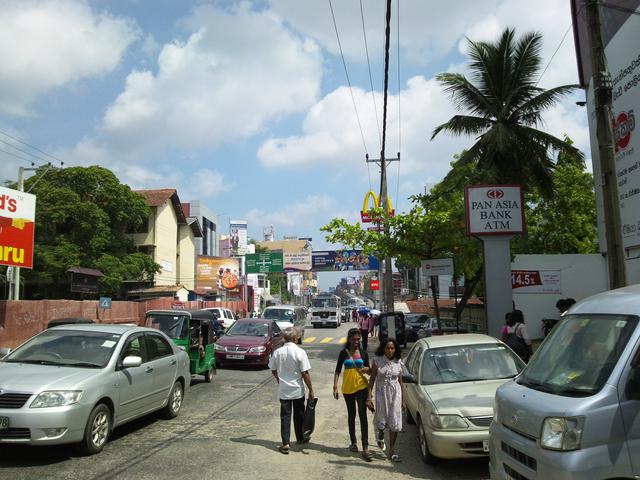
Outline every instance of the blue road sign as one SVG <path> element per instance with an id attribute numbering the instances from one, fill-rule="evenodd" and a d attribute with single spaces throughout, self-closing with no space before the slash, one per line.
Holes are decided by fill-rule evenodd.
<path id="1" fill-rule="evenodd" d="M 112 299 L 109 297 L 100 297 L 99 300 L 99 304 L 100 308 L 105 309 L 110 309 L 112 305 Z"/>

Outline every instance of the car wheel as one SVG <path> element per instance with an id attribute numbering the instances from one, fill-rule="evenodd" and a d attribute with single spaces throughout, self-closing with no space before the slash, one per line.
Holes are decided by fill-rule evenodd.
<path id="1" fill-rule="evenodd" d="M 213 380 L 214 370 L 213 365 L 209 370 L 205 372 L 204 376 L 205 382 L 209 383 Z"/>
<path id="2" fill-rule="evenodd" d="M 426 464 L 432 465 L 438 462 L 438 458 L 432 455 L 429 449 L 428 442 L 424 428 L 423 424 L 422 419 L 418 417 L 417 419 L 418 427 L 418 431 L 419 441 L 421 456 L 423 460 Z"/>
<path id="3" fill-rule="evenodd" d="M 178 381 L 176 381 L 173 386 L 170 393 L 167 405 L 162 409 L 161 413 L 164 418 L 169 419 L 175 418 L 178 415 L 181 408 L 184 394 L 182 384 Z"/>
<path id="4" fill-rule="evenodd" d="M 84 437 L 80 446 L 83 453 L 88 455 L 92 455 L 100 452 L 106 443 L 112 427 L 112 417 L 110 409 L 104 403 L 100 403 L 94 407 L 89 416 L 85 429 Z"/>

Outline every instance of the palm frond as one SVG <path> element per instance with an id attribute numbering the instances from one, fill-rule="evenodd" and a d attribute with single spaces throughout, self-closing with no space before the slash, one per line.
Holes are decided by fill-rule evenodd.
<path id="1" fill-rule="evenodd" d="M 525 34 L 518 42 L 515 48 L 513 55 L 514 62 L 511 80 L 510 88 L 516 88 L 521 85 L 535 84 L 537 74 L 540 69 L 541 63 L 541 59 L 540 54 L 542 46 L 542 37 L 540 33 L 536 32 L 531 32 Z"/>
<path id="2" fill-rule="evenodd" d="M 522 131 L 522 135 L 525 135 L 537 143 L 546 145 L 548 149 L 556 151 L 566 150 L 572 154 L 577 156 L 582 159 L 584 158 L 584 154 L 578 149 L 569 143 L 543 131 L 526 126 L 521 126 L 518 128 Z"/>
<path id="3" fill-rule="evenodd" d="M 473 114 L 480 114 L 487 116 L 494 114 L 492 104 L 478 89 L 461 74 L 455 73 L 444 73 L 436 75 L 436 79 L 445 87 L 444 91 L 452 96 L 455 107 L 459 110 L 466 110 Z"/>
<path id="4" fill-rule="evenodd" d="M 532 113 L 539 112 L 547 109 L 555 105 L 561 97 L 573 92 L 579 86 L 575 85 L 564 85 L 547 90 L 537 89 L 535 90 L 539 92 L 535 97 L 530 98 L 519 106 L 515 106 L 514 110 L 510 112 L 510 115 L 515 115 L 520 118 L 535 118 L 536 115 L 531 116 Z M 531 123 L 523 122 L 526 124 L 531 125 Z"/>
<path id="5" fill-rule="evenodd" d="M 442 131 L 446 131 L 455 135 L 479 135 L 492 126 L 493 122 L 492 120 L 480 117 L 456 115 L 447 122 L 435 128 L 431 137 L 431 140 Z"/>

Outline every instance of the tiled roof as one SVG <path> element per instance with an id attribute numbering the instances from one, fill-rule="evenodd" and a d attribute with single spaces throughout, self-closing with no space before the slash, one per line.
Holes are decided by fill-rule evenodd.
<path id="1" fill-rule="evenodd" d="M 170 199 L 173 205 L 178 220 L 178 224 L 186 224 L 186 218 L 179 198 L 176 189 L 150 189 L 148 190 L 134 190 L 134 192 L 144 197 L 147 205 L 152 207 L 156 207 L 162 205 L 166 201 Z"/>

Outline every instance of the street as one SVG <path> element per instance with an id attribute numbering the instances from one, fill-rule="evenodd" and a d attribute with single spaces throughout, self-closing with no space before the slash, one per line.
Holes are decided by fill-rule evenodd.
<path id="1" fill-rule="evenodd" d="M 369 434 L 375 461 L 365 463 L 358 454 L 349 452 L 346 410 L 342 397 L 337 402 L 331 395 L 333 373 L 341 341 L 354 323 L 346 323 L 335 329 L 307 329 L 304 347 L 310 357 L 315 394 L 319 397 L 315 430 L 310 443 L 301 448 L 293 443 L 291 455 L 286 456 L 279 453 L 279 407 L 276 383 L 268 369 L 220 368 L 212 383 L 206 384 L 201 377 L 194 377 L 181 412 L 176 419 L 167 421 L 152 415 L 116 429 L 102 453 L 89 457 L 78 456 L 72 446 L 42 447 L 0 446 L 0 470 L 2 478 L 21 479 L 77 479 L 96 480 L 117 479 L 233 478 L 288 479 L 365 478 L 369 480 L 386 479 L 393 473 L 394 478 L 465 479 L 488 479 L 487 457 L 469 461 L 444 461 L 435 467 L 426 466 L 420 458 L 416 427 L 408 424 L 400 435 L 397 450 L 402 459 L 402 463 L 391 463 L 375 445 L 372 428 Z M 369 342 L 369 354 L 373 354 L 377 344 L 375 340 Z"/>

